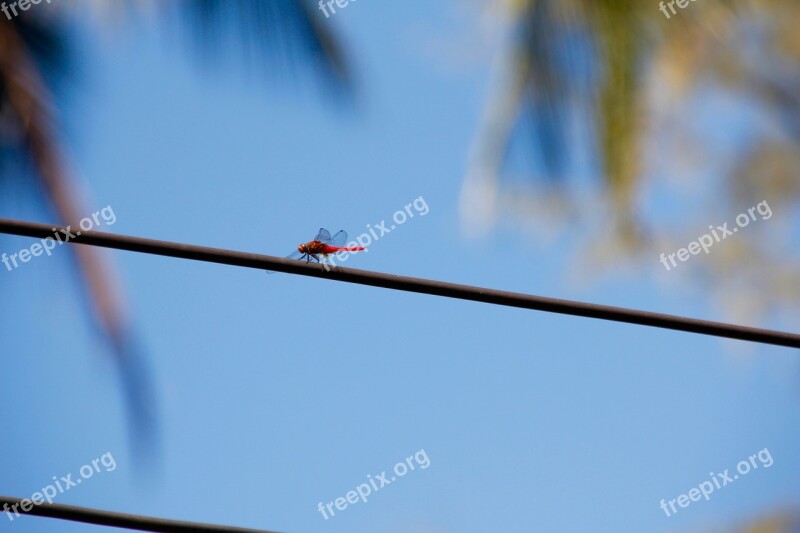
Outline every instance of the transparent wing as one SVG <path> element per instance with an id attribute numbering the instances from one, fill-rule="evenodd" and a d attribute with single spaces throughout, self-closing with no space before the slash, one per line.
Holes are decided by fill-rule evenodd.
<path id="1" fill-rule="evenodd" d="M 331 235 L 329 231 L 324 228 L 320 228 L 318 233 L 313 240 L 316 241 L 322 242 L 327 244 L 331 242 Z"/>
<path id="2" fill-rule="evenodd" d="M 347 240 L 347 231 L 341 230 L 333 236 L 328 244 L 338 247 L 344 246 Z"/>
<path id="3" fill-rule="evenodd" d="M 297 259 L 304 260 L 305 258 L 305 254 L 297 250 L 296 250 L 289 255 L 285 257 L 288 259 Z M 266 270 L 264 271 L 268 274 L 274 274 L 277 272 L 273 271 Z"/>

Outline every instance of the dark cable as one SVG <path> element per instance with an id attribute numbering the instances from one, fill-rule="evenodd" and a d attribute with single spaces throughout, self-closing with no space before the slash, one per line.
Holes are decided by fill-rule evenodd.
<path id="1" fill-rule="evenodd" d="M 22 511 L 19 504 L 24 500 L 16 498 L 0 496 L 0 503 L 3 507 L 3 512 L 7 513 L 16 521 L 24 515 L 30 515 L 118 528 L 140 531 L 163 533 L 185 533 L 192 532 L 215 533 L 275 533 L 270 531 L 178 521 L 127 514 L 98 510 L 87 508 L 53 503 L 49 504 L 34 505 L 28 512 Z M 16 512 L 10 509 L 17 504 Z"/>
<path id="2" fill-rule="evenodd" d="M 91 231 L 82 234 L 68 242 L 144 253 L 301 275 L 358 284 L 527 309 L 641 325 L 787 347 L 800 348 L 800 335 L 790 333 L 629 309 L 550 298 L 437 281 L 347 268 L 311 264 L 291 259 L 119 235 Z M 0 233 L 4 233 L 44 239 L 53 235 L 53 226 L 37 223 L 0 219 Z M 66 228 L 56 227 L 58 231 Z"/>

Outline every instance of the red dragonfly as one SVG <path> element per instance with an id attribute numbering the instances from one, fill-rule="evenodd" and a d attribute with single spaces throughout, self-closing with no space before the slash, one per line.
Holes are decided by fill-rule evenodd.
<path id="1" fill-rule="evenodd" d="M 344 246 L 347 239 L 347 234 L 343 229 L 332 236 L 329 231 L 321 227 L 318 233 L 313 240 L 298 246 L 296 251 L 287 258 L 304 260 L 307 262 L 320 262 L 320 257 L 324 257 L 341 251 L 354 252 L 366 250 L 363 246 Z"/>

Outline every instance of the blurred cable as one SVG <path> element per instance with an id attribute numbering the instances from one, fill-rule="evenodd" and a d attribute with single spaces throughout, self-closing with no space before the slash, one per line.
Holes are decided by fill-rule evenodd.
<path id="1" fill-rule="evenodd" d="M 5 512 L 15 520 L 21 519 L 23 515 L 29 515 L 132 530 L 165 533 L 203 532 L 208 533 L 275 533 L 269 531 L 170 520 L 97 510 L 81 507 L 58 504 L 49 504 L 35 505 L 27 512 L 21 510 L 20 505 L 23 500 L 16 498 L 0 496 L 0 504 Z M 15 504 L 20 516 L 11 509 Z"/>
<path id="2" fill-rule="evenodd" d="M 800 348 L 800 335 L 796 334 L 629 309 L 557 299 L 430 280 L 340 267 L 333 267 L 270 256 L 90 231 L 86 232 L 72 231 L 77 236 L 68 242 L 129 251 L 307 276 L 404 291 L 534 310 L 620 322 L 788 347 Z M 54 231 L 66 231 L 71 229 L 37 223 L 0 219 L 0 233 L 45 239 L 53 236 Z"/>

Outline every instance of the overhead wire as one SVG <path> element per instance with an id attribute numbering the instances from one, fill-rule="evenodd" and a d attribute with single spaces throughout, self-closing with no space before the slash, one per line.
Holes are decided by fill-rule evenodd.
<path id="1" fill-rule="evenodd" d="M 81 232 L 58 226 L 0 218 L 0 233 L 44 239 L 63 234 L 71 244 L 96 246 L 142 253 L 320 278 L 329 280 L 525 309 L 619 322 L 793 348 L 800 348 L 800 335 L 792 333 L 625 308 L 573 301 L 405 276 L 312 263 L 265 255 L 92 231 Z M 74 238 L 67 236 L 68 231 Z"/>
<path id="2" fill-rule="evenodd" d="M 187 533 L 191 532 L 210 533 L 276 533 L 272 531 L 251 529 L 202 523 L 180 521 L 99 510 L 83 507 L 51 503 L 32 504 L 31 500 L 26 500 L 4 496 L 0 496 L 0 504 L 4 512 L 8 514 L 12 521 L 21 519 L 26 515 L 49 518 L 124 529 L 160 533 Z M 28 510 L 24 511 L 21 507 L 25 500 Z"/>

